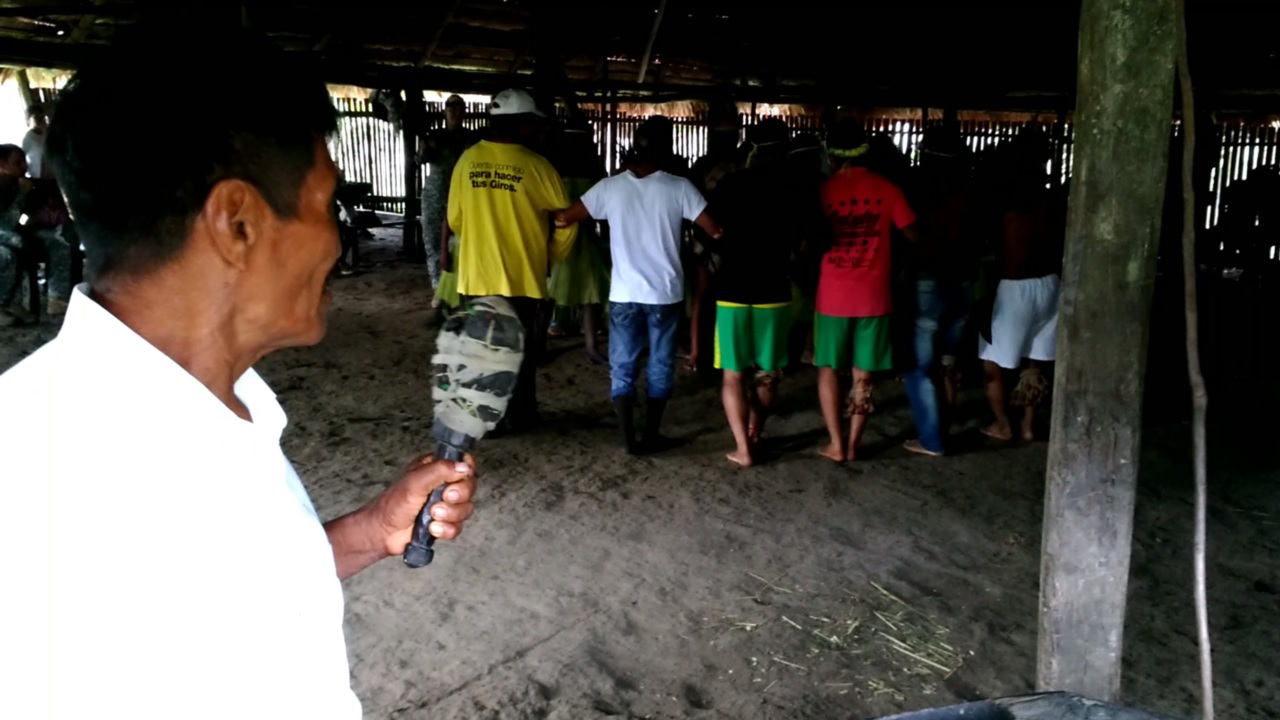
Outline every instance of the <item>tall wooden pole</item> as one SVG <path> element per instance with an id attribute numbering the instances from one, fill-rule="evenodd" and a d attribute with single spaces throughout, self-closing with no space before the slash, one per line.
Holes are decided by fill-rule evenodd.
<path id="1" fill-rule="evenodd" d="M 36 96 L 31 86 L 27 69 L 23 68 L 16 73 L 16 78 L 20 96 L 25 106 L 28 108 L 37 102 Z"/>
<path id="2" fill-rule="evenodd" d="M 1069 691 L 1106 701 L 1119 699 L 1121 664 L 1149 321 L 1171 129 L 1175 49 L 1174 0 L 1082 0 L 1074 164 L 1068 216 L 1043 536 L 1037 683 L 1040 689 Z"/>
<path id="3" fill-rule="evenodd" d="M 638 84 L 643 84 L 645 79 L 652 55 L 652 51 L 660 28 L 667 4 L 667 0 L 660 0 L 656 11 L 653 25 L 644 51 L 642 57 L 638 73 Z"/>
<path id="4" fill-rule="evenodd" d="M 407 258 L 414 262 L 425 262 L 426 256 L 424 242 L 427 240 L 420 231 L 418 220 L 419 212 L 418 182 L 419 169 L 416 163 L 417 138 L 422 123 L 423 95 L 421 89 L 410 85 L 404 92 L 405 96 L 404 111 L 401 120 L 403 139 L 405 182 L 405 207 L 402 246 Z"/>

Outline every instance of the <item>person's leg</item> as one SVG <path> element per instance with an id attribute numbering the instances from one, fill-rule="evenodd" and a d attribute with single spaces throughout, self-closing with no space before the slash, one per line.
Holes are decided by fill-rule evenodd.
<path id="1" fill-rule="evenodd" d="M 1029 359 L 1021 372 L 1018 385 L 1014 392 L 1014 405 L 1023 408 L 1020 426 L 1021 437 L 1026 443 L 1035 441 L 1034 423 L 1037 408 L 1048 394 L 1049 389 L 1037 362 Z"/>
<path id="2" fill-rule="evenodd" d="M 1013 436 L 1012 430 L 1006 409 L 1007 405 L 1003 380 L 1003 369 L 997 363 L 987 360 L 983 361 L 984 368 L 986 395 L 995 420 L 992 424 L 982 429 L 983 434 L 996 439 L 1004 441 L 1011 440 Z"/>
<path id="3" fill-rule="evenodd" d="M 536 388 L 538 357 L 537 349 L 538 315 L 538 302 L 535 298 L 508 298 L 525 330 L 525 350 L 520 367 L 517 383 L 507 415 L 507 427 L 514 431 L 523 431 L 537 424 L 538 420 L 538 409 Z"/>
<path id="4" fill-rule="evenodd" d="M 752 445 L 754 441 L 750 434 L 749 424 L 752 413 L 751 360 L 752 356 L 751 307 L 719 303 L 716 309 L 716 324 L 714 342 L 714 368 L 723 370 L 722 389 L 722 401 L 728 421 L 736 443 L 736 451 L 727 455 L 727 460 L 746 468 L 752 464 Z"/>
<path id="5" fill-rule="evenodd" d="M 50 230 L 39 233 L 40 239 L 44 242 L 47 261 L 49 305 L 51 314 L 59 314 L 66 309 L 71 291 L 71 250 L 69 242 L 60 231 Z"/>
<path id="6" fill-rule="evenodd" d="M 601 306 L 593 304 L 582 306 L 582 327 L 584 338 L 585 352 L 589 363 L 593 365 L 604 365 L 609 362 L 599 351 L 597 334 L 599 317 Z"/>
<path id="7" fill-rule="evenodd" d="M 783 370 L 790 364 L 791 332 L 794 309 L 791 303 L 771 306 L 756 306 L 751 308 L 750 314 L 753 362 L 760 371 L 749 388 L 754 393 L 748 398 L 752 401 L 749 434 L 754 444 L 759 439 L 776 400 L 777 389 L 783 375 Z"/>
<path id="8" fill-rule="evenodd" d="M 979 356 L 984 362 L 986 393 L 995 421 L 981 430 L 985 435 L 1002 441 L 1012 439 L 1013 434 L 1007 413 L 1007 398 L 1003 380 L 1003 369 L 1013 370 L 1019 367 L 1030 341 L 1031 328 L 1035 322 L 1034 307 L 1028 295 L 1032 291 L 1029 280 L 1001 280 L 997 288 L 992 314 L 991 331 L 991 343 L 979 338 Z"/>
<path id="9" fill-rule="evenodd" d="M 11 302 L 18 283 L 18 273 L 19 269 L 18 254 L 16 250 L 0 243 L 0 327 L 6 327 L 19 323 L 19 318 L 8 309 Z"/>
<path id="10" fill-rule="evenodd" d="M 967 326 L 972 305 L 972 288 L 969 282 L 960 282 L 948 287 L 944 298 L 946 310 L 939 340 L 944 390 L 944 408 L 942 414 L 944 430 L 950 425 L 950 411 L 956 405 L 957 387 L 960 379 L 957 361 L 960 346 Z"/>
<path id="11" fill-rule="evenodd" d="M 536 343 L 534 351 L 540 365 L 547 361 L 549 355 L 547 351 L 550 327 L 556 308 L 555 302 L 543 299 L 536 302 L 536 316 L 537 328 Z"/>
<path id="12" fill-rule="evenodd" d="M 890 316 L 856 318 L 853 336 L 853 397 L 847 458 L 854 461 L 869 415 L 875 411 L 872 373 L 893 369 L 891 325 Z"/>
<path id="13" fill-rule="evenodd" d="M 818 376 L 819 399 L 824 422 L 829 435 L 829 444 L 820 450 L 820 454 L 838 463 L 846 461 L 846 448 L 843 435 L 842 396 L 839 377 L 835 368 L 819 367 Z"/>
<path id="14" fill-rule="evenodd" d="M 661 451 L 668 444 L 659 432 L 662 419 L 668 402 L 673 392 L 678 330 L 684 303 L 675 303 L 668 305 L 650 305 L 645 307 L 648 328 L 649 354 L 646 373 L 648 395 L 643 439 L 644 449 L 649 452 Z"/>
<path id="15" fill-rule="evenodd" d="M 936 385 L 933 380 L 935 341 L 944 307 L 936 282 L 932 280 L 918 280 L 914 346 L 915 361 L 913 367 L 904 377 L 904 384 L 919 435 L 918 439 L 907 441 L 907 450 L 924 454 L 943 454 L 943 436 Z"/>
<path id="16" fill-rule="evenodd" d="M 645 316 L 641 305 L 631 303 L 610 303 L 609 353 L 611 384 L 611 399 L 619 419 L 623 447 L 629 454 L 635 454 L 638 448 L 634 425 L 635 391 L 634 383 L 637 375 L 638 362 L 642 351 L 646 333 Z"/>
<path id="17" fill-rule="evenodd" d="M 856 460 L 856 452 L 864 433 L 869 415 L 874 411 L 873 396 L 873 385 L 871 373 L 856 367 L 853 370 L 853 400 L 852 415 L 850 421 L 850 431 L 847 448 L 845 452 L 846 459 L 850 461 Z"/>
<path id="18" fill-rule="evenodd" d="M 830 443 L 820 451 L 821 455 L 836 462 L 844 462 L 846 458 L 846 446 L 843 433 L 842 400 L 839 371 L 848 367 L 851 362 L 852 338 L 852 320 L 815 314 L 815 364 L 819 369 L 819 398 L 824 422 L 829 434 Z"/>
<path id="19" fill-rule="evenodd" d="M 1035 441 L 1034 419 L 1037 408 L 1050 393 L 1049 384 L 1042 371 L 1042 365 L 1053 361 L 1056 356 L 1056 333 L 1058 317 L 1059 287 L 1059 276 L 1053 275 L 1035 280 L 1035 311 L 1039 325 L 1034 328 L 1026 365 L 1022 371 L 1018 386 L 1014 393 L 1014 404 L 1024 408 L 1020 431 L 1025 442 Z"/>
<path id="20" fill-rule="evenodd" d="M 726 456 L 729 461 L 744 467 L 750 467 L 753 463 L 751 440 L 748 435 L 749 403 L 747 396 L 748 389 L 743 373 L 730 370 L 723 370 L 722 400 L 727 418 L 736 443 L 736 450 Z"/>

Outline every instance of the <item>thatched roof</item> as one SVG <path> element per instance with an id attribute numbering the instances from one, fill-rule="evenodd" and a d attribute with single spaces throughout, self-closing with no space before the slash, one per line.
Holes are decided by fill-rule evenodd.
<path id="1" fill-rule="evenodd" d="M 371 87 L 414 86 L 484 93 L 515 84 L 548 86 L 556 91 L 669 100 L 725 95 L 742 102 L 846 102 L 879 106 L 1049 110 L 1072 107 L 1079 0 L 1027 0 L 1019 3 L 850 0 L 841 4 L 799 0 L 769 6 L 706 0 L 603 0 L 591 4 L 527 0 L 437 0 L 404 5 L 344 4 L 340 11 L 322 3 L 227 4 L 228 11 L 270 34 L 290 51 L 307 54 L 322 62 L 330 82 Z M 1280 88 L 1280 3 L 1247 3 L 1230 0 L 1190 0 L 1193 66 L 1205 100 L 1220 106 L 1276 106 Z M 184 3 L 23 0 L 0 3 L 0 63 L 70 68 L 111 39 L 120 27 L 154 13 L 192 10 Z"/>

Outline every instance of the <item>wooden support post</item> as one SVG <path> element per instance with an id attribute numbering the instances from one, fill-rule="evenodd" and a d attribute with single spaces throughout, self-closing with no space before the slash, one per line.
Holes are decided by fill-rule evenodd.
<path id="1" fill-rule="evenodd" d="M 20 96 L 26 109 L 37 103 L 37 99 L 30 83 L 27 69 L 23 68 L 16 73 L 16 78 Z"/>
<path id="2" fill-rule="evenodd" d="M 405 206 L 403 232 L 403 248 L 407 258 L 413 262 L 424 262 L 426 258 L 424 239 L 419 227 L 419 196 L 418 185 L 419 171 L 416 162 L 416 145 L 422 118 L 421 114 L 423 106 L 421 89 L 411 86 L 404 90 L 405 100 L 402 121 L 405 179 Z"/>
<path id="3" fill-rule="evenodd" d="M 1037 686 L 1042 690 L 1066 690 L 1109 702 L 1118 699 L 1136 483 L 1149 320 L 1170 138 L 1174 80 L 1175 25 L 1174 0 L 1082 0 L 1074 168 L 1067 227 L 1043 532 Z"/>
<path id="4" fill-rule="evenodd" d="M 667 0 L 660 0 L 656 13 L 653 25 L 640 64 L 638 74 L 638 84 L 643 84 L 652 54 L 652 50 L 656 40 L 665 11 Z"/>

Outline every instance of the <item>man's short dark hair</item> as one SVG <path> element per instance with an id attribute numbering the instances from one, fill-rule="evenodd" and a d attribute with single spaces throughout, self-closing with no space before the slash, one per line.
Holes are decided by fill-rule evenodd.
<path id="1" fill-rule="evenodd" d="M 26 110 L 26 118 L 29 120 L 38 114 L 45 114 L 45 107 L 41 104 L 37 103 L 28 106 Z"/>
<path id="2" fill-rule="evenodd" d="M 12 159 L 15 154 L 25 152 L 20 146 L 12 144 L 0 144 L 0 162 L 6 162 Z"/>
<path id="3" fill-rule="evenodd" d="M 264 38 L 230 23 L 204 22 L 185 27 L 169 24 L 143 27 L 77 72 L 62 92 L 47 140 L 48 154 L 84 245 L 89 278 L 144 274 L 172 260 L 184 247 L 194 222 L 216 183 L 237 178 L 255 186 L 278 217 L 296 218 L 301 185 L 315 163 L 316 141 L 335 132 L 338 119 L 324 84 Z M 141 131 L 135 115 L 124 111 L 120 93 L 138 79 L 152 76 L 158 61 L 166 67 L 165 81 L 149 86 L 148 103 L 159 115 Z M 132 151 L 123 153 L 120 142 L 131 138 Z"/>

